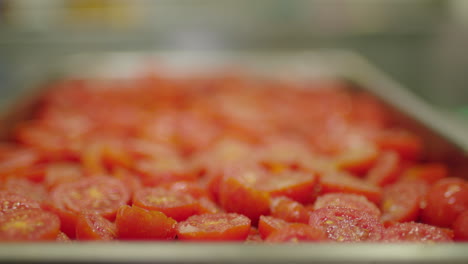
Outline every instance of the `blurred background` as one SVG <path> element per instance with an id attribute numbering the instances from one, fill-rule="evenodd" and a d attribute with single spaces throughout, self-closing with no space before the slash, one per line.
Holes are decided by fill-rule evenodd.
<path id="1" fill-rule="evenodd" d="M 44 68 L 66 55 L 81 52 L 173 49 L 236 50 L 300 50 L 322 48 L 342 48 L 358 52 L 379 68 L 437 107 L 457 113 L 465 112 L 468 104 L 468 0 L 288 0 L 153 0 L 0 0 L 0 104 L 8 101 L 17 93 L 21 91 L 19 83 L 37 73 L 37 68 Z"/>

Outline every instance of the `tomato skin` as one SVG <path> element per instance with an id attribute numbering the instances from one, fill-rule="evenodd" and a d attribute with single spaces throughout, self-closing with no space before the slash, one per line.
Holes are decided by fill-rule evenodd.
<path id="1" fill-rule="evenodd" d="M 39 209 L 22 209 L 18 210 L 14 210 L 0 216 L 0 241 L 38 241 L 55 240 L 60 231 L 60 220 L 55 214 Z"/>
<path id="2" fill-rule="evenodd" d="M 453 238 L 451 238 L 446 231 L 441 228 L 436 227 L 425 224 L 412 222 L 405 223 L 397 223 L 389 227 L 385 230 L 382 242 L 423 242 L 427 243 L 432 242 L 451 242 Z"/>
<path id="3" fill-rule="evenodd" d="M 5 191 L 0 191 L 0 215 L 11 212 L 12 211 L 24 209 L 39 209 L 41 205 L 37 202 L 24 196 L 18 194 L 12 193 Z"/>
<path id="4" fill-rule="evenodd" d="M 305 224 L 301 223 L 292 223 L 283 228 L 274 231 L 266 238 L 266 242 L 276 243 L 280 243 L 291 242 L 296 243 L 300 241 L 311 242 L 323 242 L 329 240 L 326 232 L 319 228 Z"/>
<path id="5" fill-rule="evenodd" d="M 460 241 L 468 241 L 468 210 L 467 210 L 462 213 L 458 215 L 458 216 L 455 220 L 452 225 L 452 227 L 454 231 L 454 236 L 455 240 Z"/>
<path id="6" fill-rule="evenodd" d="M 449 177 L 440 180 L 430 187 L 425 198 L 425 207 L 422 211 L 422 221 L 425 223 L 442 227 L 450 227 L 460 213 L 468 209 L 468 185 L 467 181 L 462 179 Z"/>
<path id="7" fill-rule="evenodd" d="M 258 229 L 262 239 L 265 239 L 271 234 L 275 231 L 284 228 L 290 224 L 286 221 L 282 219 L 270 216 L 265 216 L 263 215 L 259 217 Z"/>
<path id="8" fill-rule="evenodd" d="M 200 209 L 199 202 L 190 195 L 185 193 L 176 193 L 163 188 L 145 188 L 140 190 L 139 190 L 134 194 L 133 201 L 133 205 L 149 210 L 161 212 L 177 221 L 182 221 L 193 215 L 198 213 Z"/>
<path id="9" fill-rule="evenodd" d="M 429 187 L 426 182 L 419 180 L 406 180 L 384 187 L 383 196 L 380 206 L 382 213 L 382 221 L 387 224 L 393 222 L 406 222 L 415 221 L 419 219 L 422 204 Z"/>
<path id="10" fill-rule="evenodd" d="M 116 228 L 114 224 L 105 218 L 98 214 L 81 214 L 78 218 L 76 226 L 76 236 L 77 240 L 101 240 L 105 241 L 112 240 L 116 237 Z"/>
<path id="11" fill-rule="evenodd" d="M 219 204 L 228 212 L 232 212 L 245 215 L 251 219 L 253 225 L 257 225 L 260 215 L 268 215 L 270 210 L 269 206 L 270 202 L 270 196 L 267 192 L 254 190 L 254 189 L 241 182 L 240 180 L 233 177 L 227 177 L 220 183 Z"/>
<path id="12" fill-rule="evenodd" d="M 314 205 L 314 210 L 317 210 L 321 208 L 331 208 L 338 207 L 349 208 L 363 211 L 367 213 L 372 216 L 379 218 L 381 213 L 378 207 L 374 204 L 368 200 L 365 196 L 353 194 L 339 193 L 330 193 L 318 197 Z"/>
<path id="13" fill-rule="evenodd" d="M 333 172 L 325 174 L 320 178 L 321 194 L 342 192 L 343 193 L 348 193 L 362 195 L 366 197 L 370 201 L 377 204 L 380 202 L 382 194 L 381 188 L 377 186 L 343 172 Z"/>
<path id="14" fill-rule="evenodd" d="M 349 208 L 321 208 L 311 213 L 309 225 L 320 228 L 327 233 L 329 239 L 334 241 L 343 242 L 379 241 L 382 237 L 384 228 L 378 219 L 364 212 Z"/>
<path id="15" fill-rule="evenodd" d="M 272 199 L 270 206 L 271 216 L 279 218 L 289 222 L 308 223 L 309 219 L 309 211 L 301 204 L 297 202 L 286 197 L 278 197 Z"/>
<path id="16" fill-rule="evenodd" d="M 177 228 L 177 236 L 179 240 L 202 241 L 245 241 L 249 234 L 251 226 L 251 221 L 246 216 L 234 213 L 219 213 L 217 214 L 211 214 L 195 215 L 190 217 L 186 220 L 178 223 Z"/>
<path id="17" fill-rule="evenodd" d="M 116 223 L 118 238 L 124 240 L 173 240 L 176 236 L 176 226 L 177 222 L 173 219 L 161 212 L 148 210 L 134 206 L 131 207 L 126 205 L 118 209 L 115 223 Z"/>

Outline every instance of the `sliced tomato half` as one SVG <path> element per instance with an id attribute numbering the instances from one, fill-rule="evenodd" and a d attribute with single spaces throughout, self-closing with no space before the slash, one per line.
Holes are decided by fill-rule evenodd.
<path id="1" fill-rule="evenodd" d="M 77 220 L 79 215 L 85 212 L 99 214 L 110 220 L 114 220 L 117 209 L 121 206 L 126 204 L 129 200 L 129 192 L 121 181 L 108 177 L 93 177 L 89 178 L 84 178 L 78 181 L 68 183 L 64 183 L 59 185 L 51 191 L 51 203 L 48 208 L 60 216 L 62 227 L 62 231 L 74 239 Z"/>
<path id="2" fill-rule="evenodd" d="M 197 214 L 199 211 L 199 202 L 190 195 L 182 192 L 175 192 L 162 188 L 146 188 L 136 191 L 133 198 L 133 205 L 149 210 L 162 212 L 166 215 L 178 221 L 182 221 L 193 215 Z"/>
<path id="3" fill-rule="evenodd" d="M 321 192 L 322 194 L 331 193 L 349 193 L 361 195 L 365 196 L 369 200 L 374 203 L 378 204 L 381 199 L 382 192 L 381 188 L 364 180 L 354 177 L 348 173 L 340 172 L 325 173 L 320 179 Z"/>
<path id="4" fill-rule="evenodd" d="M 434 242 L 451 242 L 452 239 L 448 233 L 444 229 L 437 227 L 425 224 L 412 222 L 406 223 L 397 223 L 389 227 L 385 230 L 384 235 L 382 241 L 387 242 L 423 242 L 427 243 Z"/>
<path id="5" fill-rule="evenodd" d="M 269 235 L 273 233 L 274 231 L 282 229 L 289 225 L 290 223 L 282 219 L 270 216 L 265 216 L 261 215 L 259 219 L 258 228 L 260 234 L 262 238 L 262 239 L 266 239 Z"/>
<path id="6" fill-rule="evenodd" d="M 378 159 L 374 167 L 370 170 L 366 176 L 366 179 L 370 182 L 378 186 L 384 186 L 391 183 L 397 181 L 402 172 L 402 167 L 400 158 L 398 154 L 394 152 L 387 151 L 382 153 Z"/>
<path id="7" fill-rule="evenodd" d="M 382 237 L 384 228 L 383 227 L 379 220 L 363 211 L 349 208 L 321 208 L 311 213 L 309 225 L 320 228 L 327 233 L 329 239 L 338 242 L 359 242 L 368 241 L 366 242 L 379 241 Z"/>
<path id="8" fill-rule="evenodd" d="M 309 219 L 309 210 L 300 203 L 297 202 L 286 197 L 276 197 L 271 200 L 270 206 L 271 216 L 279 218 L 289 222 L 293 222 L 308 223 Z"/>
<path id="9" fill-rule="evenodd" d="M 364 196 L 355 194 L 339 193 L 329 193 L 318 197 L 314 205 L 314 209 L 317 210 L 321 208 L 331 208 L 338 207 L 349 208 L 363 211 L 367 213 L 372 216 L 379 218 L 381 214 L 380 210 L 375 204 L 371 202 Z"/>
<path id="10" fill-rule="evenodd" d="M 104 241 L 113 240 L 116 236 L 116 228 L 115 224 L 111 222 L 107 219 L 98 214 L 85 214 L 80 215 L 77 221 L 76 230 L 76 238 L 79 240 L 99 240 Z"/>
<path id="11" fill-rule="evenodd" d="M 415 221 L 419 218 L 421 207 L 428 189 L 428 186 L 426 182 L 419 180 L 408 181 L 403 181 L 384 187 L 383 196 L 380 206 L 382 212 L 382 216 L 381 220 L 385 223 L 396 222 L 404 222 Z"/>
<path id="12" fill-rule="evenodd" d="M 274 231 L 266 238 L 265 242 L 280 243 L 287 243 L 310 242 L 321 242 L 329 240 L 327 234 L 323 229 L 305 224 L 301 223 L 292 223 L 283 228 Z"/>
<path id="13" fill-rule="evenodd" d="M 7 213 L 11 211 L 19 210 L 24 209 L 38 209 L 40 208 L 40 204 L 36 201 L 21 195 L 4 191 L 0 191 L 0 215 Z"/>
<path id="14" fill-rule="evenodd" d="M 425 223 L 443 227 L 450 227 L 460 213 L 468 209 L 468 183 L 466 180 L 458 178 L 452 178 L 448 177 L 440 180 L 430 187 L 425 197 L 425 207 L 422 211 L 422 219 Z"/>
<path id="15" fill-rule="evenodd" d="M 248 237 L 251 225 L 251 220 L 247 217 L 243 215 L 234 213 L 218 213 L 216 214 L 211 214 L 195 215 L 190 217 L 186 220 L 178 223 L 177 228 L 177 236 L 180 240 L 203 241 L 243 241 Z"/>
<path id="16" fill-rule="evenodd" d="M 55 214 L 39 209 L 23 209 L 19 210 L 14 210 L 0 216 L 0 241 L 32 241 L 55 240 L 60 231 L 60 220 Z"/>
<path id="17" fill-rule="evenodd" d="M 115 223 L 116 223 L 118 238 L 125 240 L 173 240 L 176 235 L 176 226 L 177 222 L 173 219 L 161 212 L 148 210 L 134 206 L 131 207 L 126 205 L 118 209 Z"/>

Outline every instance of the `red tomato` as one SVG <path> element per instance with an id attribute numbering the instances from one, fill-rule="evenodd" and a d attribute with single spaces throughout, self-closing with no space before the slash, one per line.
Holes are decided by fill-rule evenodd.
<path id="1" fill-rule="evenodd" d="M 220 213 L 216 214 L 211 214 L 195 215 L 190 217 L 186 220 L 178 223 L 177 228 L 177 236 L 179 240 L 206 241 L 241 241 L 246 239 L 250 232 L 251 222 L 246 216 L 234 213 Z"/>
<path id="2" fill-rule="evenodd" d="M 272 197 L 285 196 L 302 203 L 312 202 L 315 198 L 316 179 L 315 174 L 296 171 L 291 171 L 287 170 L 277 173 L 265 173 L 260 172 L 256 175 L 248 173 L 249 180 L 255 181 L 252 185 L 255 189 L 268 192 Z"/>
<path id="3" fill-rule="evenodd" d="M 85 146 L 82 152 L 81 160 L 83 165 L 84 170 L 88 172 L 91 175 L 100 175 L 106 173 L 109 169 L 117 166 L 125 168 L 129 168 L 133 162 L 132 158 L 128 152 L 125 149 L 123 142 L 121 140 L 107 139 L 98 138 L 93 140 Z"/>
<path id="4" fill-rule="evenodd" d="M 99 214 L 110 220 L 114 219 L 117 209 L 128 202 L 129 198 L 129 193 L 121 181 L 108 177 L 94 177 L 90 178 L 84 178 L 76 182 L 64 183 L 59 185 L 51 191 L 51 201 L 50 210 L 56 213 L 60 216 L 62 227 L 62 231 L 72 238 L 75 237 L 76 222 L 80 213 L 94 213 Z"/>
<path id="5" fill-rule="evenodd" d="M 442 227 L 450 227 L 460 213 L 468 209 L 468 184 L 466 180 L 455 178 L 445 178 L 438 181 L 430 187 L 425 198 L 425 207 L 422 211 L 422 219 L 425 223 Z"/>
<path id="6" fill-rule="evenodd" d="M 84 173 L 81 166 L 76 163 L 50 163 L 47 167 L 45 174 L 44 184 L 47 189 L 51 189 L 59 184 L 63 183 L 76 181 L 80 179 L 84 176 Z"/>
<path id="7" fill-rule="evenodd" d="M 418 160 L 422 156 L 423 148 L 423 144 L 422 139 L 415 135 L 405 131 L 396 130 L 394 131 L 387 131 L 378 136 L 376 142 L 380 149 L 390 151 L 394 151 L 398 153 L 402 159 L 407 160 Z"/>
<path id="8" fill-rule="evenodd" d="M 78 218 L 76 226 L 76 236 L 77 240 L 113 240 L 116 236 L 116 228 L 115 224 L 98 214 L 81 214 Z"/>
<path id="9" fill-rule="evenodd" d="M 454 236 L 455 240 L 460 241 L 468 241 L 468 210 L 467 210 L 462 213 L 458 215 L 458 216 L 455 220 L 452 225 L 452 227 L 454 231 Z"/>
<path id="10" fill-rule="evenodd" d="M 252 220 L 253 225 L 256 225 L 260 216 L 269 214 L 270 196 L 268 192 L 255 190 L 247 185 L 244 180 L 247 179 L 239 179 L 232 177 L 228 177 L 223 179 L 220 185 L 219 198 L 219 203 L 223 209 L 224 209 L 228 212 L 232 212 L 246 215 L 248 217 Z"/>
<path id="11" fill-rule="evenodd" d="M 397 153 L 393 152 L 387 152 L 382 153 L 378 159 L 375 165 L 368 173 L 366 177 L 366 180 L 376 185 L 380 186 L 384 186 L 391 183 L 395 182 L 399 177 L 402 171 L 402 167 L 400 159 Z"/>
<path id="12" fill-rule="evenodd" d="M 10 193 L 6 191 L 0 191 L 0 215 L 14 211 L 24 209 L 38 209 L 40 208 L 40 204 L 36 201 L 21 195 L 13 193 Z"/>
<path id="13" fill-rule="evenodd" d="M 365 181 L 345 173 L 333 172 L 335 173 L 328 173 L 322 176 L 320 180 L 322 194 L 339 192 L 356 194 L 365 196 L 369 200 L 374 203 L 380 203 L 382 193 L 381 188 Z"/>
<path id="14" fill-rule="evenodd" d="M 0 160 L 0 178 L 8 176 L 17 173 L 22 170 L 26 169 L 36 164 L 40 161 L 40 157 L 38 153 L 34 151 L 26 149 L 20 149 L 16 151 L 11 152 Z"/>
<path id="15" fill-rule="evenodd" d="M 261 235 L 262 239 L 265 239 L 273 233 L 274 231 L 282 229 L 289 225 L 290 223 L 282 219 L 270 216 L 265 216 L 261 215 L 259 219 L 258 227 L 260 235 Z"/>
<path id="16" fill-rule="evenodd" d="M 113 177 L 121 181 L 127 188 L 132 196 L 138 190 L 144 187 L 139 177 L 134 173 L 126 169 L 118 167 L 115 167 L 112 173 L 112 177 Z"/>
<path id="17" fill-rule="evenodd" d="M 177 221 L 182 221 L 199 212 L 199 203 L 191 195 L 184 193 L 178 193 L 167 190 L 163 188 L 146 188 L 139 190 L 134 194 L 133 201 L 133 205 L 150 210 L 163 212 L 166 215 L 173 218 Z"/>
<path id="18" fill-rule="evenodd" d="M 318 197 L 314 205 L 314 209 L 317 210 L 321 208 L 333 208 L 338 207 L 349 208 L 363 211 L 374 217 L 379 218 L 381 213 L 379 209 L 376 205 L 369 201 L 365 196 L 353 194 L 341 193 L 330 193 Z"/>
<path id="19" fill-rule="evenodd" d="M 184 193 L 188 194 L 197 199 L 201 198 L 203 197 L 212 199 L 211 195 L 205 188 L 201 187 L 201 185 L 196 182 L 178 181 L 179 182 L 164 183 L 160 185 L 159 186 L 159 187 L 164 188 L 170 191 L 178 193 Z"/>
<path id="20" fill-rule="evenodd" d="M 54 214 L 38 209 L 23 209 L 19 210 L 15 210 L 5 214 L 0 215 L 0 241 L 30 241 L 51 240 L 55 240 L 60 230 L 60 219 Z"/>
<path id="21" fill-rule="evenodd" d="M 23 196 L 27 197 L 40 203 L 42 203 L 47 200 L 48 195 L 43 185 L 41 185 L 22 178 L 9 178 L 1 185 L 0 189 L 10 192 L 19 194 Z"/>
<path id="22" fill-rule="evenodd" d="M 143 185 L 153 187 L 163 183 L 182 181 L 193 181 L 197 180 L 198 176 L 189 170 L 188 166 L 184 165 L 183 161 L 181 159 L 173 157 L 162 157 L 156 160 L 138 160 L 135 164 L 135 169 L 138 174 L 140 174 L 140 178 Z"/>
<path id="23" fill-rule="evenodd" d="M 173 240 L 176 235 L 176 226 L 177 222 L 173 219 L 160 212 L 148 210 L 134 206 L 122 206 L 117 213 L 115 224 L 116 223 L 118 238 L 125 240 Z"/>
<path id="24" fill-rule="evenodd" d="M 427 243 L 432 242 L 451 242 L 452 238 L 448 234 L 446 231 L 441 228 L 420 223 L 410 222 L 406 223 L 397 223 L 389 227 L 385 230 L 384 235 L 382 241 L 387 242 L 423 242 Z"/>
<path id="25" fill-rule="evenodd" d="M 291 242 L 296 243 L 301 241 L 310 242 L 321 242 L 329 240 L 326 232 L 320 228 L 301 223 L 292 223 L 285 227 L 277 230 L 273 232 L 266 238 L 265 242 L 280 243 Z"/>
<path id="26" fill-rule="evenodd" d="M 309 225 L 320 228 L 327 233 L 329 239 L 334 241 L 343 242 L 379 241 L 382 237 L 384 228 L 383 227 L 379 220 L 363 211 L 347 208 L 321 208 L 311 213 Z"/>
<path id="27" fill-rule="evenodd" d="M 204 197 L 202 197 L 198 199 L 199 205 L 199 214 L 220 213 L 224 211 L 214 202 L 208 198 Z"/>
<path id="28" fill-rule="evenodd" d="M 383 196 L 380 206 L 382 212 L 382 216 L 381 220 L 385 223 L 396 222 L 403 222 L 416 221 L 419 217 L 422 203 L 429 187 L 424 181 L 416 180 L 411 181 L 403 181 L 384 187 Z"/>
<path id="29" fill-rule="evenodd" d="M 271 215 L 289 222 L 293 222 L 308 223 L 309 219 L 309 211 L 301 204 L 297 202 L 286 197 L 278 197 L 272 199 L 270 206 Z"/>
<path id="30" fill-rule="evenodd" d="M 339 169 L 347 171 L 355 175 L 362 175 L 369 171 L 374 165 L 377 160 L 379 154 L 375 146 L 365 146 L 349 150 L 338 156 L 336 162 Z"/>
<path id="31" fill-rule="evenodd" d="M 443 178 L 446 178 L 448 175 L 448 171 L 447 167 L 443 164 L 439 163 L 430 163 L 428 164 L 422 164 L 414 166 L 406 170 L 401 177 L 401 180 L 411 180 L 415 179 L 422 180 L 426 181 L 428 184 L 432 184 Z"/>

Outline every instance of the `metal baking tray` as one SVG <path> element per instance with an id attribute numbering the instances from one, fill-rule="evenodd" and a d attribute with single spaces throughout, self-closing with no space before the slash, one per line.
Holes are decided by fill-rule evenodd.
<path id="1" fill-rule="evenodd" d="M 319 51 L 265 52 L 222 52 L 178 51 L 81 54 L 66 57 L 50 67 L 39 69 L 36 78 L 28 78 L 28 83 L 22 84 L 31 87 L 28 93 L 4 109 L 0 116 L 0 138 L 7 138 L 11 127 L 17 122 L 28 117 L 43 92 L 44 84 L 55 78 L 130 78 L 151 64 L 163 69 L 176 77 L 188 73 L 215 73 L 220 70 L 231 68 L 272 79 L 288 80 L 300 80 L 326 77 L 346 80 L 351 82 L 357 87 L 368 91 L 380 99 L 389 109 L 399 125 L 420 135 L 425 142 L 427 149 L 426 160 L 445 162 L 449 166 L 451 175 L 468 178 L 468 128 L 433 108 L 378 70 L 357 54 L 348 51 L 332 50 Z M 434 244 L 398 244 L 360 243 L 348 244 L 326 243 L 308 243 L 293 245 L 280 245 L 221 243 L 141 242 L 81 242 L 77 243 L 0 243 L 0 262 L 35 263 L 468 263 L 468 243 Z"/>

